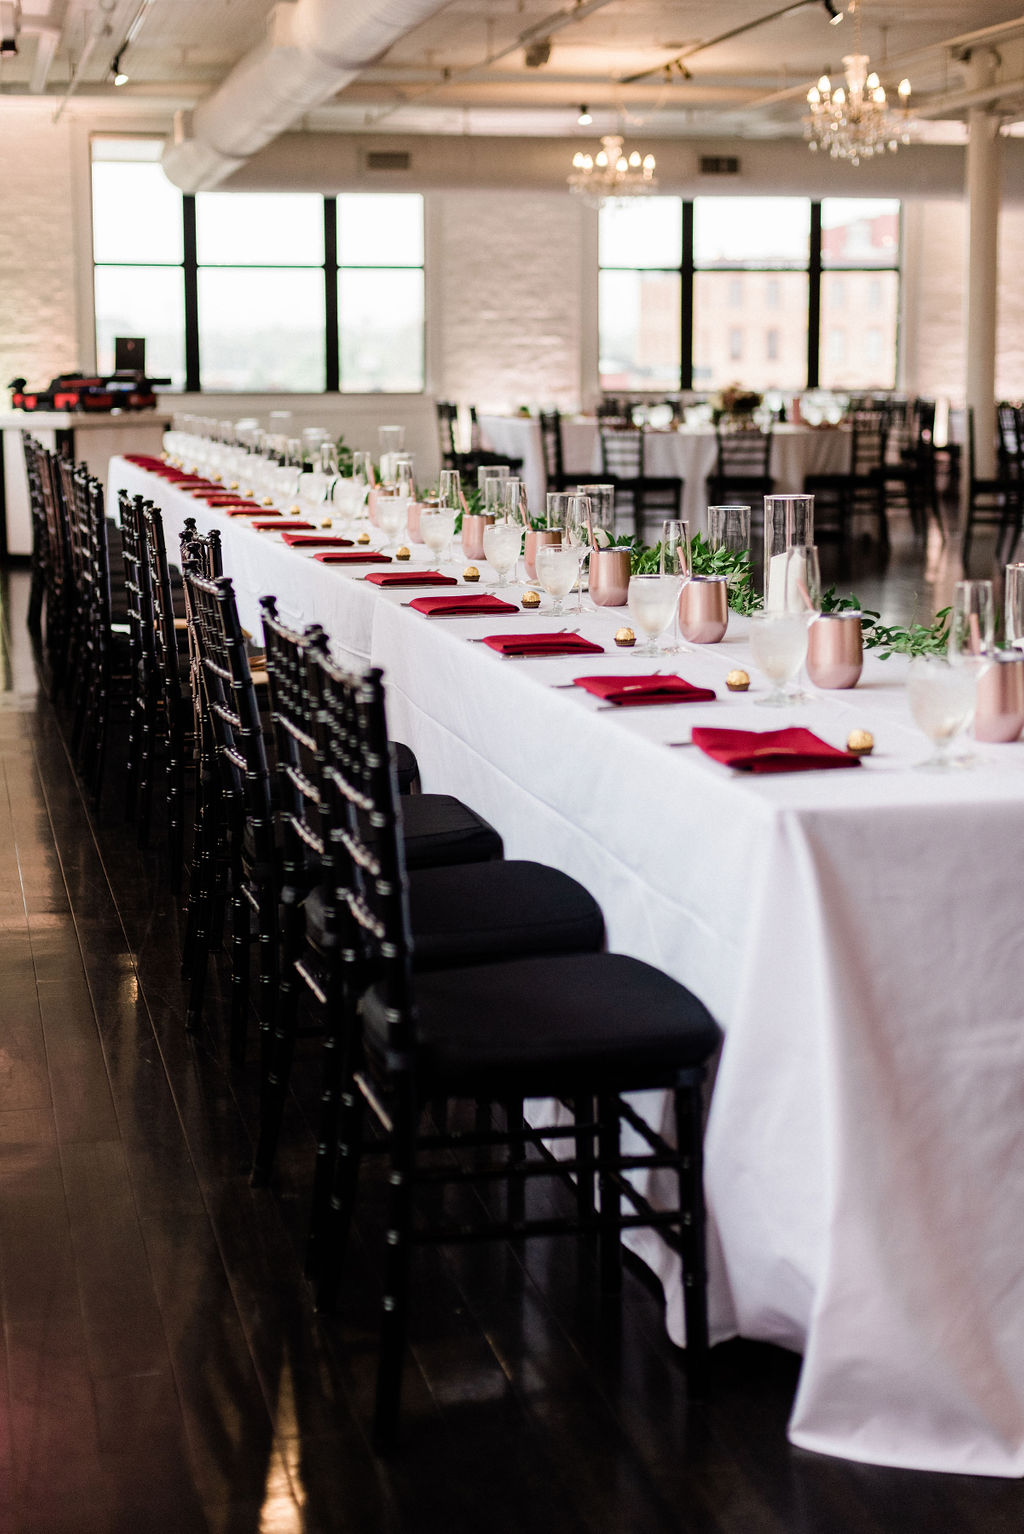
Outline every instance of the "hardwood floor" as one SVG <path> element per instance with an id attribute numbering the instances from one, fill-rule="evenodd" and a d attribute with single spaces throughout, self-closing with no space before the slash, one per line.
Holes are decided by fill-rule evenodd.
<path id="1" fill-rule="evenodd" d="M 316 1089 L 315 1040 L 299 1073 L 275 1187 L 256 1193 L 247 1182 L 255 1113 L 255 1070 L 230 1070 L 220 1037 L 187 1038 L 178 958 L 181 923 L 157 851 L 140 852 L 122 814 L 119 783 L 110 783 L 99 818 L 91 816 L 70 770 L 55 712 L 40 694 L 24 621 L 27 575 L 0 572 L 0 1257 L 4 1366 L 0 1376 L 0 1526 L 4 1534 L 293 1534 L 767 1534 L 996 1533 L 1024 1527 L 1024 1487 L 1016 1483 L 879 1470 L 800 1453 L 784 1437 L 799 1360 L 773 1347 L 738 1342 L 715 1349 L 713 1402 L 688 1408 L 683 1367 L 664 1336 L 659 1300 L 639 1271 L 627 1269 L 621 1317 L 599 1314 L 589 1254 L 568 1241 L 420 1256 L 402 1452 L 388 1463 L 375 1459 L 367 1437 L 374 1368 L 379 1241 L 370 1198 L 362 1207 L 344 1305 L 337 1318 L 315 1316 L 301 1272 L 304 1199 L 313 1150 L 308 1116 Z M 915 582 L 935 602 L 939 589 L 897 551 L 889 579 L 861 593 L 901 617 Z M 221 995 L 212 983 L 208 1016 L 216 1023 Z"/>

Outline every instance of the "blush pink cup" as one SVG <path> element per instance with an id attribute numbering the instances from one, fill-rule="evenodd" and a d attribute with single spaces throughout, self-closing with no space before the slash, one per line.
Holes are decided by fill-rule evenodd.
<path id="1" fill-rule="evenodd" d="M 692 576 L 683 588 L 680 598 L 679 615 L 680 633 L 685 640 L 699 644 L 717 643 L 724 638 L 728 625 L 728 595 L 727 576 Z"/>
<path id="2" fill-rule="evenodd" d="M 820 615 L 810 622 L 806 666 L 808 676 L 813 685 L 826 690 L 848 689 L 855 686 L 860 677 L 863 663 L 861 617 L 860 612 L 844 612 Z"/>

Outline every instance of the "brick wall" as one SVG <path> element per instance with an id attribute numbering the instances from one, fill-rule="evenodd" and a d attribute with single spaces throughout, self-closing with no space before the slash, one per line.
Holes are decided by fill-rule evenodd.
<path id="1" fill-rule="evenodd" d="M 51 124 L 53 106 L 5 102 L 0 109 L 0 365 L 0 401 L 6 401 L 6 387 L 12 377 L 23 374 L 32 384 L 46 383 L 53 374 L 79 366 L 72 202 L 71 124 Z"/>
<path id="2" fill-rule="evenodd" d="M 433 193 L 433 209 L 440 227 L 435 247 L 441 267 L 431 288 L 440 306 L 436 386 L 441 396 L 491 409 L 533 403 L 578 407 L 581 395 L 582 286 L 585 208 L 565 193 L 491 192 L 452 192 Z"/>

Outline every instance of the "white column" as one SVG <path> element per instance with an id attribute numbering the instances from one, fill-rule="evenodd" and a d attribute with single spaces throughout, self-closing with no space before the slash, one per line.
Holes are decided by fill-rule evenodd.
<path id="1" fill-rule="evenodd" d="M 966 305 L 966 402 L 974 411 L 977 475 L 990 478 L 995 473 L 995 404 L 997 249 L 1001 186 L 1001 156 L 998 118 L 981 106 L 968 112 L 969 137 L 966 160 L 966 191 L 968 207 L 968 251 Z M 982 88 L 995 82 L 997 56 L 990 50 L 982 50 L 971 57 L 968 74 L 968 89 Z"/>

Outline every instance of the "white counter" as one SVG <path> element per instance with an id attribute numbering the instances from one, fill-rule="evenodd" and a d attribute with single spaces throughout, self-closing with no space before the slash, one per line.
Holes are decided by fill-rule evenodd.
<path id="1" fill-rule="evenodd" d="M 22 432 L 29 432 L 51 450 L 69 441 L 75 461 L 85 460 L 93 474 L 105 482 L 109 459 L 124 452 L 159 453 L 164 431 L 171 417 L 154 411 L 132 412 L 105 412 L 7 411 L 0 414 L 0 554 L 25 555 L 31 552 L 31 518 L 22 447 Z"/>

